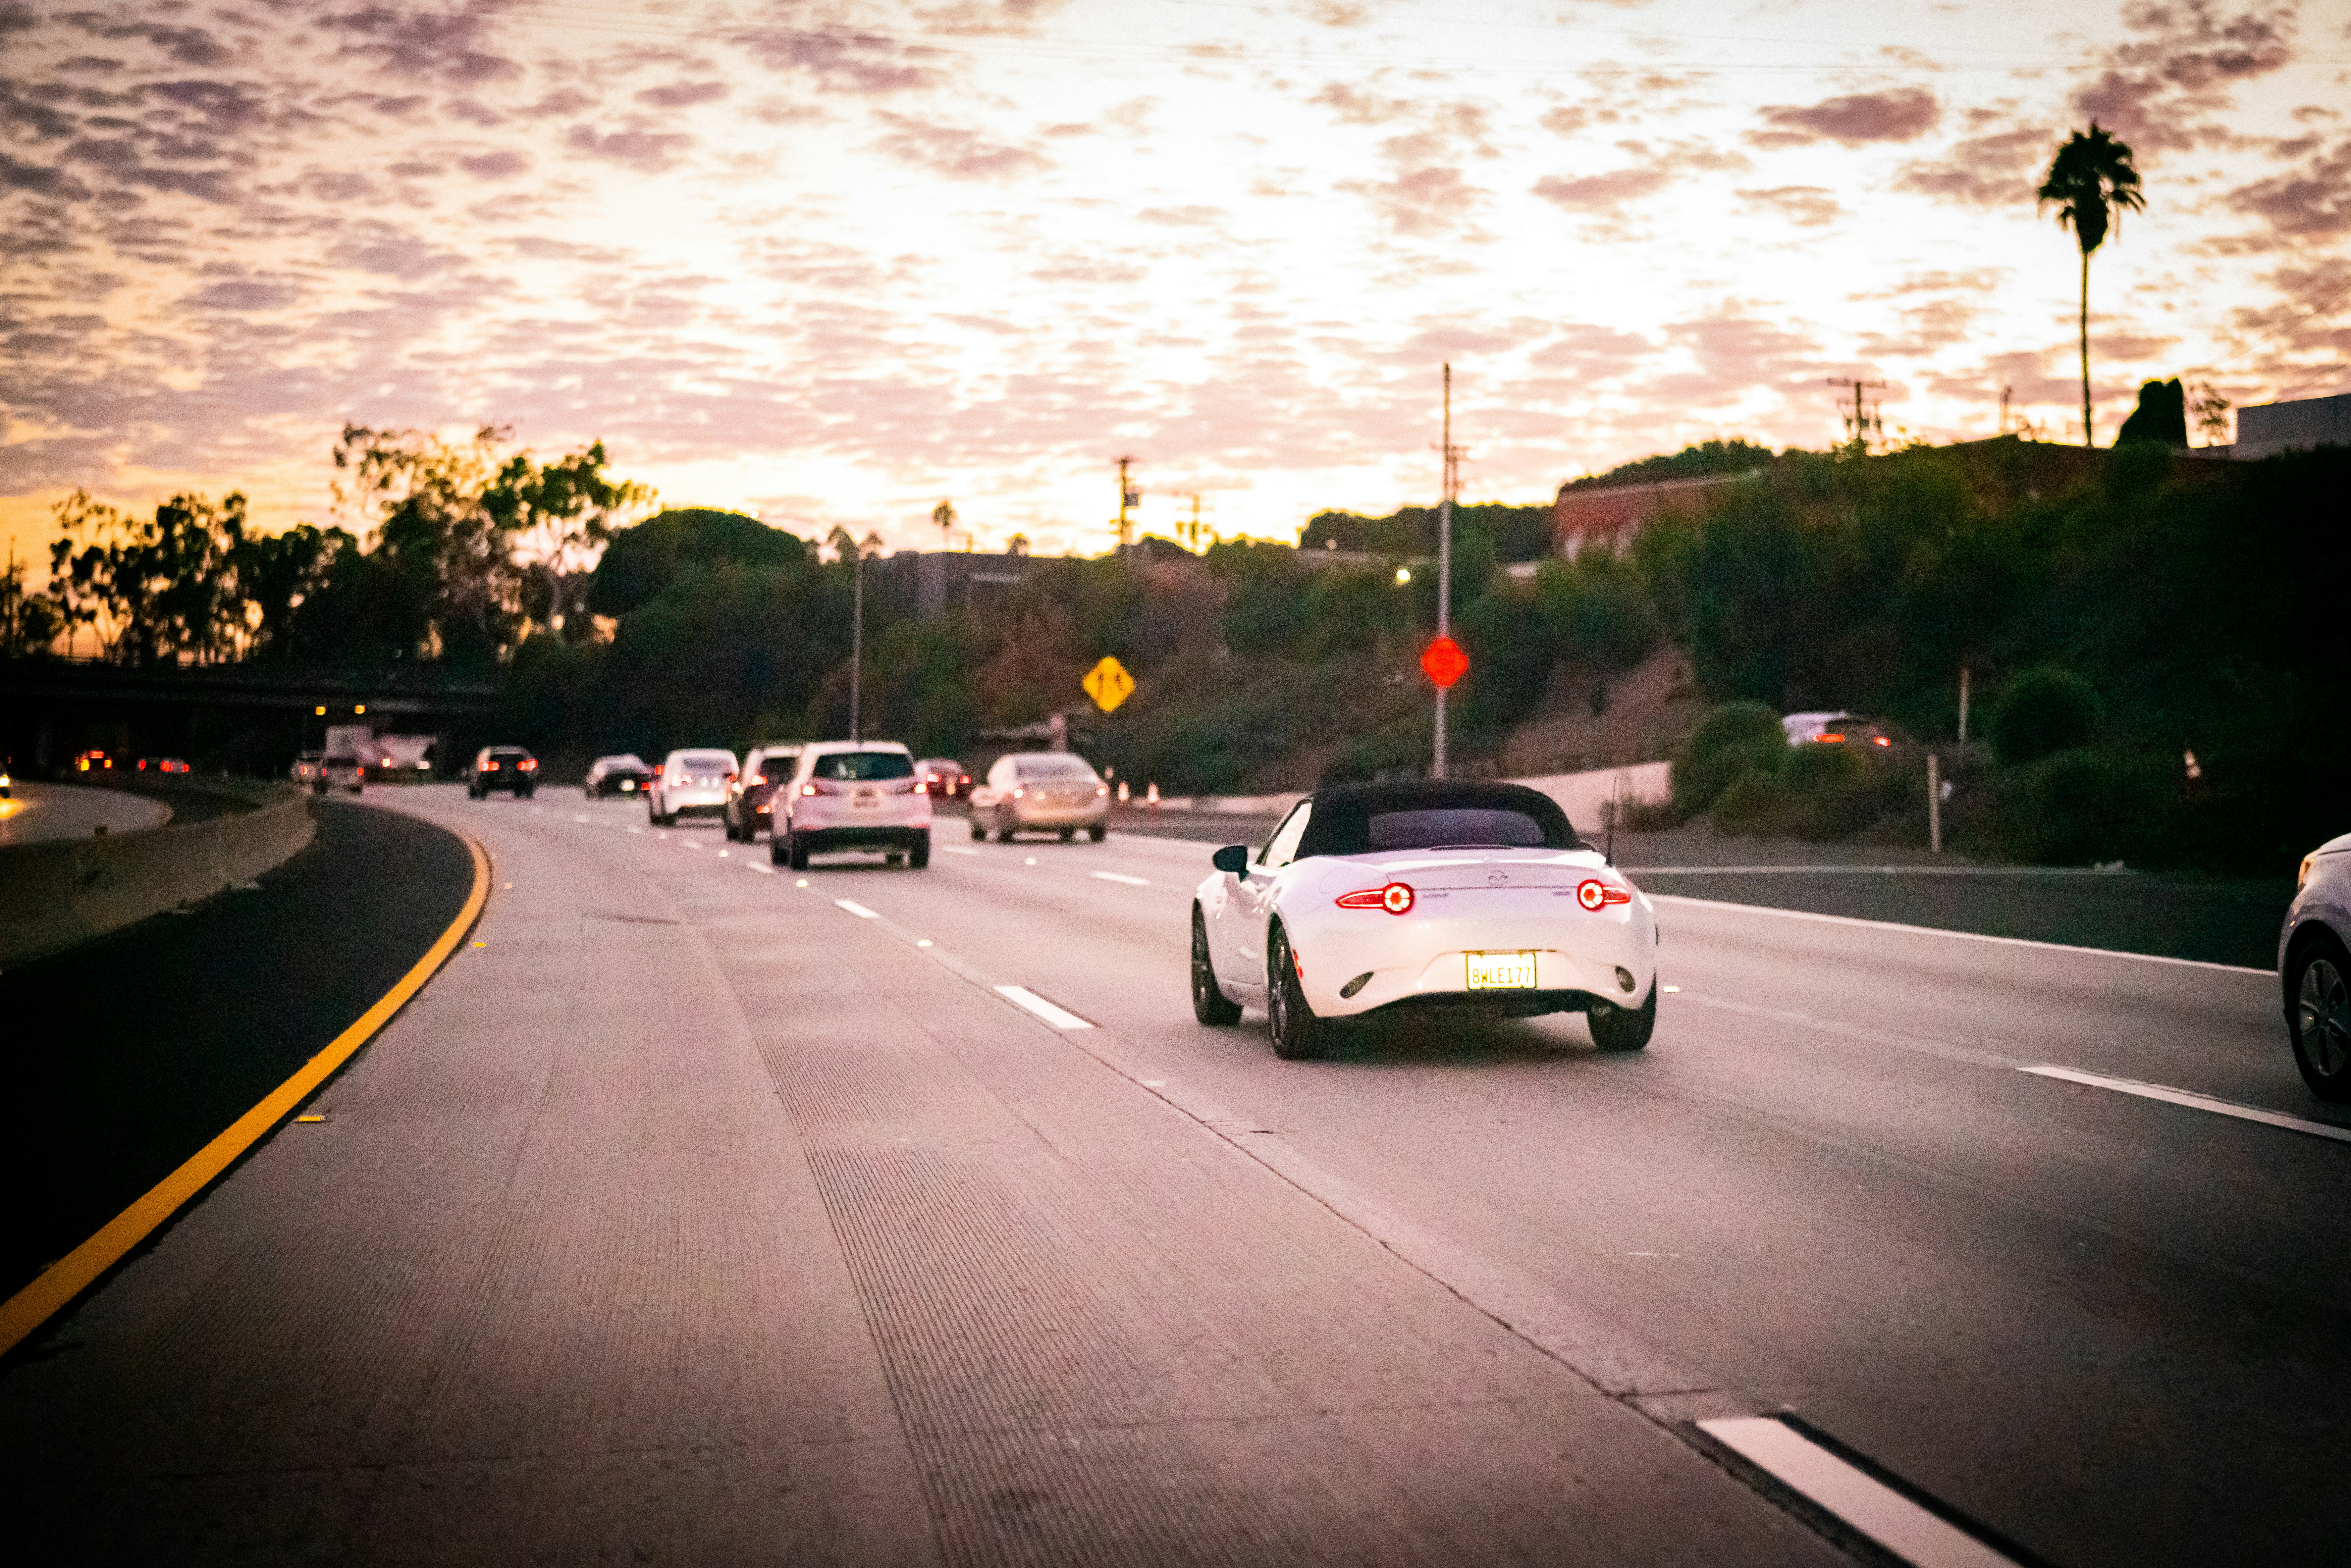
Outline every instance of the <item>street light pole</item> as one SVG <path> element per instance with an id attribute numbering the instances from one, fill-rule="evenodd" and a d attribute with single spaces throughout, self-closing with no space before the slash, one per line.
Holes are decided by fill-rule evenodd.
<path id="1" fill-rule="evenodd" d="M 854 554 L 853 576 L 852 659 L 850 727 L 850 738 L 852 743 L 861 740 L 860 712 L 862 664 L 862 595 L 863 546 L 852 544 Z"/>
<path id="2" fill-rule="evenodd" d="M 1453 448 L 1450 440 L 1449 398 L 1450 391 L 1450 369 L 1448 361 L 1443 366 L 1442 475 L 1439 525 L 1437 633 L 1440 639 L 1449 636 L 1450 534 L 1453 481 Z M 1447 776 L 1447 690 L 1440 685 L 1436 693 L 1434 747 L 1432 777 L 1440 780 Z"/>

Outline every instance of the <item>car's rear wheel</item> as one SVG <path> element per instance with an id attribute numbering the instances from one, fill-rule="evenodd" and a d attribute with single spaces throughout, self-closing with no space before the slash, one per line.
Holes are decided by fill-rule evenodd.
<path id="1" fill-rule="evenodd" d="M 2323 933 L 2299 950 L 2291 962 L 2286 982 L 2293 999 L 2287 1015 L 2296 1064 L 2312 1093 L 2332 1103 L 2351 1099 L 2351 964 L 2341 943 Z"/>
<path id="2" fill-rule="evenodd" d="M 770 863 L 776 866 L 785 866 L 788 862 L 787 839 L 782 833 L 772 834 L 770 840 Z"/>
<path id="3" fill-rule="evenodd" d="M 803 837 L 796 831 L 789 834 L 788 853 L 787 858 L 789 868 L 796 871 L 806 871 L 809 866 L 809 849 Z"/>
<path id="4" fill-rule="evenodd" d="M 1268 945 L 1269 974 L 1268 1002 L 1269 1028 L 1276 1055 L 1285 1061 L 1313 1060 L 1323 1055 L 1328 1025 L 1315 1016 L 1302 994 L 1297 963 L 1285 932 L 1278 925 L 1273 928 Z"/>
<path id="5" fill-rule="evenodd" d="M 976 841 L 984 841 L 987 835 L 984 823 L 975 815 L 970 817 L 968 822 L 971 838 Z"/>
<path id="6" fill-rule="evenodd" d="M 1657 985 L 1654 980 L 1646 1001 L 1640 1009 L 1630 1009 L 1604 1001 L 1595 1001 L 1585 1017 L 1596 1048 L 1602 1052 L 1628 1052 L 1642 1050 L 1648 1043 L 1654 1030 L 1657 1006 Z"/>
<path id="7" fill-rule="evenodd" d="M 1191 989 L 1196 1019 L 1203 1025 L 1228 1027 L 1238 1022 L 1243 1009 L 1224 995 L 1215 977 L 1202 910 L 1195 904 L 1191 920 Z"/>
<path id="8" fill-rule="evenodd" d="M 1106 835 L 1106 824 L 1095 824 L 1088 830 L 1091 841 L 1097 843 L 1104 841 Z"/>
<path id="9" fill-rule="evenodd" d="M 1059 834 L 1060 841 L 1066 843 L 1073 841 L 1075 835 L 1075 828 L 1065 828 L 1061 830 Z"/>
<path id="10" fill-rule="evenodd" d="M 930 859 L 931 839 L 929 831 L 925 830 L 914 839 L 908 854 L 908 862 L 913 869 L 923 869 L 927 867 Z"/>
<path id="11" fill-rule="evenodd" d="M 1015 831 L 1011 825 L 1007 824 L 998 826 L 996 832 L 996 841 L 1000 843 L 1008 844 L 1014 841 Z"/>

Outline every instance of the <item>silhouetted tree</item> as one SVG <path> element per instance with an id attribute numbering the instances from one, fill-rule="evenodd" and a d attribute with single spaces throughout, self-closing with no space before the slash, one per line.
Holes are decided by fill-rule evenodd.
<path id="1" fill-rule="evenodd" d="M 2080 334 L 2084 445 L 2094 445 L 2087 334 L 2087 292 L 2090 257 L 2124 209 L 2141 210 L 2144 204 L 2131 149 L 2093 120 L 2087 131 L 2074 131 L 2058 151 L 2037 194 L 2037 204 L 2057 204 L 2059 225 L 2073 228 L 2081 255 Z"/>

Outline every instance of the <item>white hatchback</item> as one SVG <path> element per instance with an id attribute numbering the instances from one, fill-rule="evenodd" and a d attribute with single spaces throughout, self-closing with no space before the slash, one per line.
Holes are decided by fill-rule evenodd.
<path id="1" fill-rule="evenodd" d="M 908 747 L 897 743 L 834 741 L 811 743 L 802 747 L 790 779 L 770 798 L 771 862 L 805 871 L 811 854 L 851 849 L 881 849 L 891 862 L 926 867 L 931 849 L 932 803 Z"/>
<path id="2" fill-rule="evenodd" d="M 1323 1054 L 1331 1020 L 1391 1009 L 1522 1017 L 1558 1011 L 1583 1011 L 1601 1051 L 1637 1051 L 1648 1043 L 1656 1014 L 1656 927 L 1650 902 L 1576 834 L 1556 802 L 1524 786 L 1481 782 L 1417 781 L 1336 787 L 1302 800 L 1253 857 L 1243 845 L 1217 851 L 1214 873 L 1198 885 L 1192 915 L 1191 981 L 1196 1017 L 1205 1024 L 1234 1024 L 1246 1003 L 1265 1007 L 1277 1054 L 1293 1060 Z"/>
<path id="3" fill-rule="evenodd" d="M 737 760 L 732 752 L 711 747 L 671 750 L 647 787 L 645 796 L 650 820 L 657 826 L 668 826 L 682 815 L 724 816 L 728 789 L 737 771 Z"/>

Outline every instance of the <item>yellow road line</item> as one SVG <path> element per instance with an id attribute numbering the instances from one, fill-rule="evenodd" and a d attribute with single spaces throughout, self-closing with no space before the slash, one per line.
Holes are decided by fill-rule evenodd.
<path id="1" fill-rule="evenodd" d="M 468 836 L 465 841 L 474 863 L 474 885 L 461 912 L 418 963 L 361 1017 L 275 1091 L 137 1201 L 0 1307 L 0 1355 L 13 1349 L 176 1213 L 333 1074 L 419 990 L 458 946 L 486 904 L 490 881 L 488 861 L 481 846 Z"/>

